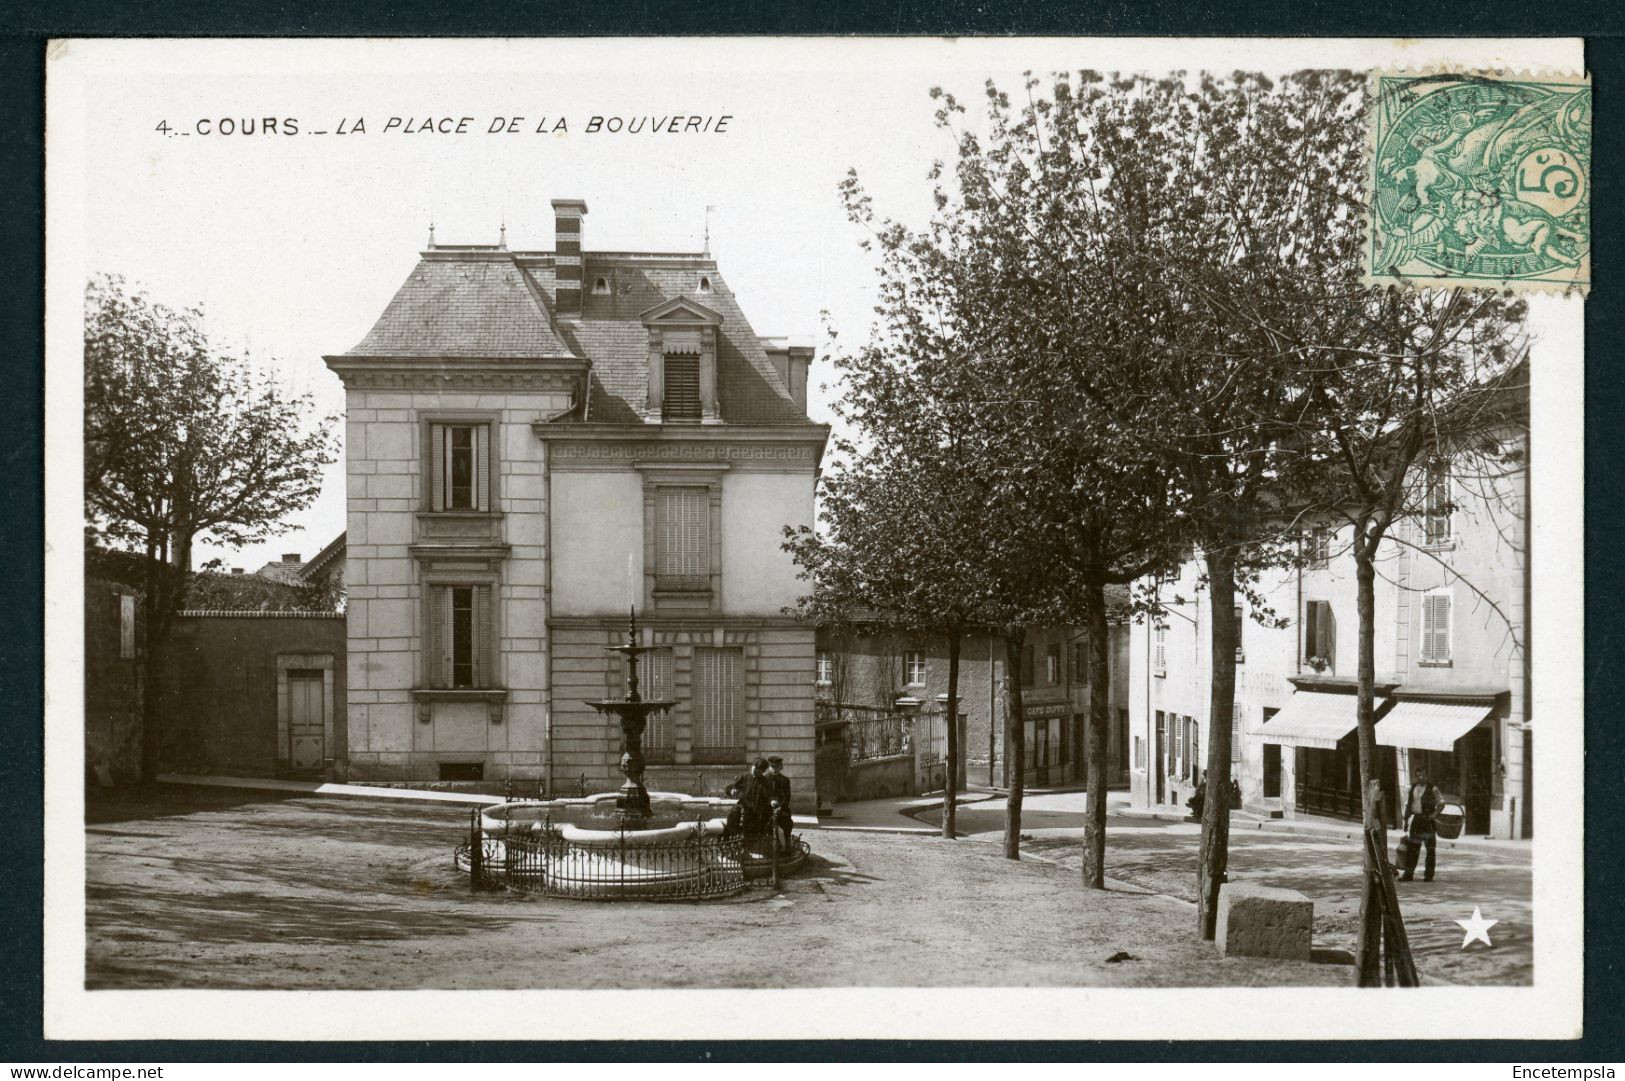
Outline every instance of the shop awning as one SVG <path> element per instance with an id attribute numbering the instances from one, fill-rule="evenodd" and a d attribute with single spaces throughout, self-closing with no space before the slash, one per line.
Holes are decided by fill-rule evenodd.
<path id="1" fill-rule="evenodd" d="M 1339 741 L 1356 727 L 1357 698 L 1353 695 L 1299 691 L 1294 693 L 1279 713 L 1264 724 L 1261 731 L 1263 742 L 1297 747 L 1335 749 Z"/>
<path id="2" fill-rule="evenodd" d="M 1484 719 L 1492 711 L 1493 703 L 1435 702 L 1400 700 L 1375 729 L 1376 740 L 1379 745 L 1446 752 L 1453 751 L 1455 742 Z"/>

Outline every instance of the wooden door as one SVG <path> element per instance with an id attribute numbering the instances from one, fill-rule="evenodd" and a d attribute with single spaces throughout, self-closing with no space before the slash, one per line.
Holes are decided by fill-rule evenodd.
<path id="1" fill-rule="evenodd" d="M 1163 713 L 1159 710 L 1157 714 L 1155 737 L 1156 744 L 1152 770 L 1155 780 L 1155 802 L 1159 805 L 1165 802 L 1165 776 L 1167 772 L 1166 757 L 1166 721 Z"/>
<path id="2" fill-rule="evenodd" d="M 323 673 L 319 670 L 290 670 L 288 674 L 288 699 L 289 767 L 296 770 L 321 769 L 325 756 L 324 733 L 324 698 Z"/>

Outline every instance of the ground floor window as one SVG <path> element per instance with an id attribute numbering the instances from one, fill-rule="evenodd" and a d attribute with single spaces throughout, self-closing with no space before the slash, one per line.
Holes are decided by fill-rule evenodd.
<path id="1" fill-rule="evenodd" d="M 694 650 L 693 751 L 696 762 L 738 762 L 744 753 L 744 652 L 738 648 L 701 647 Z"/>

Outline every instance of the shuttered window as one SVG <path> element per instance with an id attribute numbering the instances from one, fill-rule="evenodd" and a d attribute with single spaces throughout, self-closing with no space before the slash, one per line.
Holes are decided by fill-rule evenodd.
<path id="1" fill-rule="evenodd" d="M 433 511 L 490 511 L 490 424 L 430 424 L 429 470 L 430 474 L 430 506 Z"/>
<path id="2" fill-rule="evenodd" d="M 1155 676 L 1166 676 L 1167 653 L 1166 642 L 1167 626 L 1158 624 L 1154 629 L 1153 659 L 1152 664 Z"/>
<path id="3" fill-rule="evenodd" d="M 701 406 L 699 356 L 667 355 L 664 359 L 664 399 L 662 405 L 662 419 L 666 421 L 698 421 L 701 417 Z"/>
<path id="4" fill-rule="evenodd" d="M 668 649 L 655 649 L 643 655 L 640 661 L 640 694 L 644 699 L 659 700 L 672 700 L 672 651 Z M 650 714 L 644 737 L 644 750 L 651 761 L 668 762 L 672 760 L 675 748 L 673 718 L 670 710 Z"/>
<path id="5" fill-rule="evenodd" d="M 1451 661 L 1451 594 L 1446 591 L 1426 594 L 1422 599 L 1421 662 L 1431 664 L 1443 664 Z"/>
<path id="6" fill-rule="evenodd" d="M 1329 564 L 1330 554 L 1330 532 L 1328 528 L 1323 526 L 1312 527 L 1309 533 L 1307 548 L 1308 561 L 1312 567 L 1323 568 Z"/>
<path id="7" fill-rule="evenodd" d="M 1237 603 L 1234 607 L 1235 653 L 1237 662 L 1241 664 L 1244 660 L 1244 651 L 1243 634 L 1246 620 L 1242 606 Z"/>
<path id="8" fill-rule="evenodd" d="M 1424 543 L 1428 545 L 1443 545 L 1451 539 L 1451 486 L 1448 462 L 1443 459 L 1435 459 L 1427 466 L 1424 516 Z"/>
<path id="9" fill-rule="evenodd" d="M 1231 752 L 1230 757 L 1233 764 L 1241 762 L 1242 736 L 1242 711 L 1240 706 L 1233 706 L 1231 730 Z"/>
<path id="10" fill-rule="evenodd" d="M 701 647 L 694 650 L 693 751 L 696 762 L 736 762 L 743 756 L 743 722 L 744 700 L 743 655 L 741 649 Z"/>
<path id="11" fill-rule="evenodd" d="M 1321 600 L 1306 601 L 1304 622 L 1303 657 L 1306 663 L 1316 658 L 1328 668 L 1335 668 L 1336 622 L 1329 602 Z"/>
<path id="12" fill-rule="evenodd" d="M 431 587 L 431 625 L 427 644 L 431 687 L 446 689 L 481 689 L 493 686 L 494 646 L 492 631 L 491 587 L 483 585 L 438 585 Z"/>
<path id="13" fill-rule="evenodd" d="M 656 589 L 673 591 L 708 591 L 711 587 L 710 497 L 708 488 L 669 487 L 660 489 L 656 498 Z"/>

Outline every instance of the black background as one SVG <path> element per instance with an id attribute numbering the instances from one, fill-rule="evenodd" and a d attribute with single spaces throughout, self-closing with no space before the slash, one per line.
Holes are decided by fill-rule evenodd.
<path id="1" fill-rule="evenodd" d="M 953 1061 L 1461 1060 L 1619 1063 L 1625 1056 L 1622 967 L 1625 879 L 1619 834 L 1625 827 L 1625 702 L 1617 584 L 1625 575 L 1617 480 L 1625 439 L 1625 379 L 1621 375 L 1620 180 L 1625 3 L 1429 3 L 1365 0 L 1186 3 L 856 2 L 852 0 L 676 3 L 616 0 L 544 5 L 471 0 L 398 3 L 376 9 L 311 2 L 114 2 L 9 5 L 0 14 L 0 268 L 0 343 L 0 555 L 0 823 L 0 1061 L 21 1064 L 199 1061 L 422 1061 L 679 1060 L 716 1062 L 804 1060 Z M 487 1043 L 45 1042 L 41 1030 L 43 837 L 43 140 L 45 40 L 54 36 L 648 36 L 669 34 L 1346 36 L 1393 37 L 1583 36 L 1594 84 L 1593 289 L 1586 304 L 1586 693 L 1585 1037 L 1579 1042 L 1450 1041 L 1138 1042 L 796 1041 L 756 1042 Z M 1582 616 L 1575 597 L 1538 598 Z M 1449 1035 L 1449 1011 L 1438 1015 L 1438 1035 Z M 1571 720 L 1542 717 L 1542 727 Z"/>

